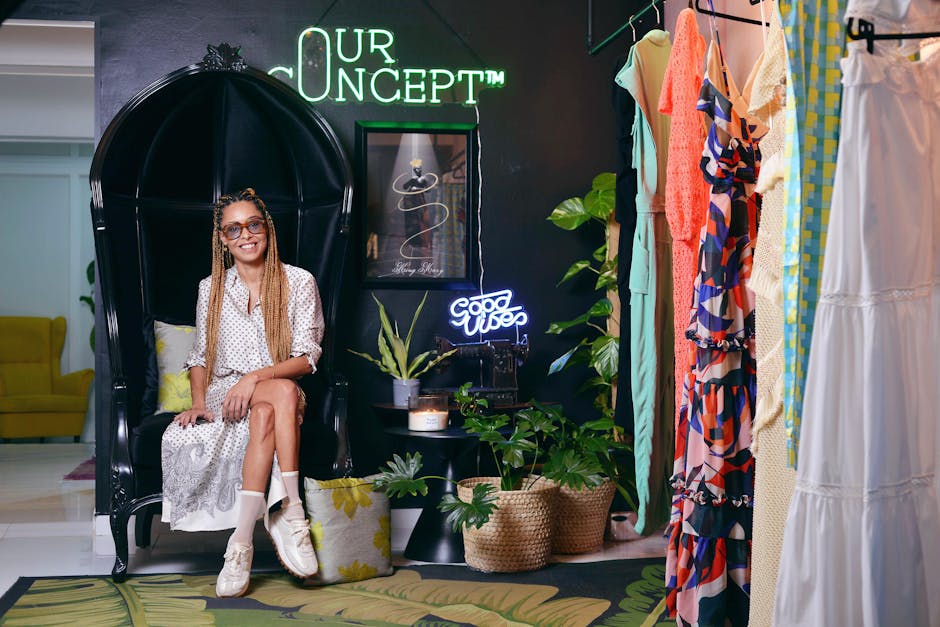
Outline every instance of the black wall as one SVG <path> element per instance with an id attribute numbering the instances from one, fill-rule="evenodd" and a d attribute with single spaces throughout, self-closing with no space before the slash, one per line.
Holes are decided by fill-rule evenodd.
<path id="1" fill-rule="evenodd" d="M 573 0 L 431 0 L 431 5 L 460 36 L 456 37 L 422 0 L 339 0 L 319 24 L 328 29 L 339 26 L 384 27 L 396 34 L 395 48 L 400 67 L 480 67 L 460 38 L 491 67 L 505 69 L 506 87 L 481 91 L 478 115 L 482 144 L 482 235 L 486 290 L 512 288 L 531 316 L 527 331 L 533 348 L 520 376 L 521 396 L 563 402 L 573 418 L 593 417 L 589 398 L 575 395 L 584 377 L 571 374 L 546 377 L 549 362 L 573 345 L 573 340 L 543 334 L 550 321 L 567 319 L 582 313 L 596 297 L 588 280 L 556 288 L 555 284 L 571 262 L 588 256 L 601 240 L 600 229 L 582 233 L 565 233 L 544 220 L 555 205 L 565 198 L 586 192 L 595 173 L 614 169 L 616 145 L 614 112 L 611 105 L 612 77 L 632 40 L 628 34 L 594 58 L 585 51 L 585 3 Z M 207 43 L 240 45 L 246 62 L 261 69 L 296 64 L 296 41 L 299 31 L 314 24 L 330 5 L 330 0 L 201 0 L 26 0 L 10 17 L 41 19 L 91 19 L 97 21 L 97 126 L 99 135 L 122 106 L 141 89 L 164 74 L 202 59 Z M 390 378 L 343 350 L 347 347 L 374 352 L 378 323 L 369 292 L 359 286 L 357 265 L 352 262 L 341 302 L 338 333 L 339 366 L 350 378 L 352 446 L 358 473 L 370 472 L 390 454 L 381 426 L 369 403 L 390 400 Z M 354 124 L 356 120 L 475 122 L 475 109 L 456 105 L 429 107 L 369 104 L 340 104 L 324 101 L 317 106 L 333 126 L 352 160 L 354 156 Z M 447 324 L 445 310 L 453 292 L 432 292 L 416 333 L 416 345 L 431 347 L 434 333 L 460 339 Z M 595 26 L 604 36 L 626 19 L 634 2 L 596 1 Z M 389 290 L 376 293 L 405 325 L 421 296 L 421 291 Z M 107 406 L 98 405 L 98 459 L 108 464 Z M 99 473 L 97 511 L 107 512 L 107 473 Z M 425 386 L 457 385 L 452 374 L 425 376 Z M 107 399 L 107 380 L 97 377 L 98 399 Z"/>

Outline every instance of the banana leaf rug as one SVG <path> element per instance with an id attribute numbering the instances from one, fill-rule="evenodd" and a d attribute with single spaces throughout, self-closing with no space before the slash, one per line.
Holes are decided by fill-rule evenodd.
<path id="1" fill-rule="evenodd" d="M 115 585 L 109 576 L 20 578 L 0 600 L 0 625 L 134 625 L 236 626 L 305 624 L 378 626 L 417 625 L 422 627 L 507 626 L 541 626 L 662 627 L 676 624 L 664 617 L 664 561 L 657 558 L 551 565 L 537 572 L 508 574 L 482 574 L 462 566 L 430 565 L 399 567 L 391 576 L 308 589 L 285 573 L 254 573 L 248 595 L 237 599 L 216 599 L 214 588 L 216 574 L 195 575 L 173 574 L 131 576 L 125 583 Z"/>

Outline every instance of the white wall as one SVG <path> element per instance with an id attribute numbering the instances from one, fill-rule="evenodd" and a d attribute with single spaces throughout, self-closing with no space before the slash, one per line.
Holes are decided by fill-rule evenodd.
<path id="1" fill-rule="evenodd" d="M 95 255 L 89 205 L 90 197 L 88 177 L 92 151 L 91 144 L 0 142 L 0 299 L 0 315 L 65 316 L 68 324 L 66 342 L 62 357 L 62 372 L 94 367 L 94 356 L 88 340 L 93 323 L 91 312 L 78 298 L 91 292 L 85 276 L 85 269 Z"/>

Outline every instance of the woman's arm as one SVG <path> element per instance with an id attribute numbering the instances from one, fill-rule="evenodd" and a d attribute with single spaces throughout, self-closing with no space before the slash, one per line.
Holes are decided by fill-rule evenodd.
<path id="1" fill-rule="evenodd" d="M 231 421 L 242 419 L 248 412 L 251 398 L 258 383 L 271 379 L 296 379 L 312 372 L 312 367 L 305 355 L 289 358 L 281 362 L 245 374 L 227 393 L 222 405 L 222 418 Z"/>
<path id="2" fill-rule="evenodd" d="M 192 408 L 181 413 L 174 417 L 174 421 L 180 424 L 184 427 L 195 423 L 198 418 L 202 417 L 209 421 L 213 421 L 214 417 L 206 408 L 206 370 L 204 366 L 192 366 L 189 371 L 192 400 Z"/>

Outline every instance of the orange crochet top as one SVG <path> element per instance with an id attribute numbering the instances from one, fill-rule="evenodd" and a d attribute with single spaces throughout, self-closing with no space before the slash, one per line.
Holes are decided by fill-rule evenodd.
<path id="1" fill-rule="evenodd" d="M 683 9 L 678 16 L 672 48 L 658 105 L 661 113 L 671 116 L 670 138 L 668 143 L 665 211 L 673 240 L 673 273 L 675 338 L 676 412 L 680 409 L 682 386 L 687 367 L 688 349 L 684 334 L 689 322 L 700 230 L 705 220 L 708 208 L 709 190 L 699 166 L 702 157 L 706 133 L 703 115 L 696 107 L 703 80 L 705 41 L 698 29 L 695 13 L 692 9 Z"/>

